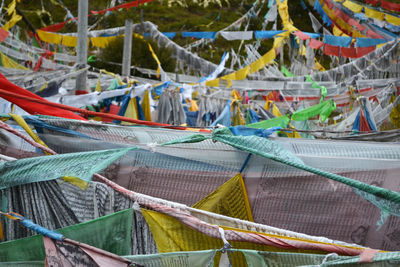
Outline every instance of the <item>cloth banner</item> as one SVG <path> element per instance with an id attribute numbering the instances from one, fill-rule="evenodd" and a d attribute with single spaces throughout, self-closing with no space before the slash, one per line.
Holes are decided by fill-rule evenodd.
<path id="1" fill-rule="evenodd" d="M 386 39 L 382 39 L 366 38 L 356 38 L 356 47 L 369 47 L 374 46 L 385 43 L 388 41 Z"/>
<path id="2" fill-rule="evenodd" d="M 324 35 L 324 42 L 327 44 L 334 46 L 345 47 L 349 47 L 352 41 L 352 39 L 351 37 L 347 37 L 330 35 L 326 35 L 325 37 Z"/>
<path id="3" fill-rule="evenodd" d="M 74 119 L 81 120 L 85 120 L 80 116 L 76 115 L 75 113 L 54 107 L 51 107 L 45 104 L 33 103 L 27 100 L 6 96 L 0 95 L 1 97 L 13 103 L 23 109 L 27 112 L 31 114 L 35 114 L 48 115 L 57 117 Z M 19 95 L 46 101 L 46 100 L 29 91 L 17 86 L 10 82 L 0 73 L 0 87 L 2 90 L 6 90 Z"/>
<path id="4" fill-rule="evenodd" d="M 254 31 L 254 35 L 256 39 L 265 39 L 272 38 L 276 35 L 285 32 L 281 30 L 279 31 Z"/>
<path id="5" fill-rule="evenodd" d="M 56 155 L 22 159 L 4 163 L 0 163 L 0 189 L 8 188 L 13 186 L 42 181 L 47 181 L 67 176 L 78 177 L 85 181 L 90 181 L 94 173 L 101 171 L 114 161 L 116 160 L 134 148 L 126 148 L 122 149 L 116 149 L 77 153 L 60 154 Z"/>
<path id="6" fill-rule="evenodd" d="M 254 221 L 252 215 L 248 198 L 242 175 L 239 173 L 233 177 L 207 196 L 192 206 L 195 208 L 208 211 L 219 214 L 238 219 L 250 221 Z"/>
<path id="7" fill-rule="evenodd" d="M 131 252 L 131 235 L 133 219 L 133 209 L 127 209 L 92 220 L 55 230 L 59 233 L 70 239 L 85 243 L 118 255 L 129 255 Z M 29 237 L 2 243 L 0 243 L 0 262 L 6 262 L 27 261 L 31 260 L 40 261 L 45 259 L 45 252 L 43 244 L 43 240 L 41 235 L 35 235 Z"/>
<path id="8" fill-rule="evenodd" d="M 232 40 L 251 40 L 253 37 L 253 31 L 223 31 L 219 33 L 221 34 L 221 36 L 227 40 L 231 41 Z"/>
<path id="9" fill-rule="evenodd" d="M 217 32 L 183 32 L 181 33 L 182 37 L 189 37 L 198 38 L 203 39 L 201 38 L 210 39 L 215 39 L 216 33 Z"/>
<path id="10" fill-rule="evenodd" d="M 94 247 L 89 246 L 85 244 L 73 242 L 72 244 L 69 240 L 60 241 L 51 239 L 45 236 L 44 235 L 43 240 L 46 256 L 45 261 L 47 266 L 77 266 L 81 265 L 88 266 L 102 266 L 106 267 L 121 266 L 132 266 L 128 260 L 121 258 L 101 250 Z"/>

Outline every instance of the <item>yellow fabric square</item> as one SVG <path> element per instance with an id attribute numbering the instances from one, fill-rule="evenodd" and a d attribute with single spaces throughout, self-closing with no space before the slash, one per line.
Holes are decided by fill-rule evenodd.
<path id="1" fill-rule="evenodd" d="M 4 54 L 0 52 L 1 60 L 2 64 L 5 68 L 18 69 L 24 70 L 28 70 L 29 69 L 19 64 L 15 61 Z"/>
<path id="2" fill-rule="evenodd" d="M 110 42 L 116 39 L 116 37 L 114 36 L 110 37 L 92 37 L 91 40 L 92 46 L 96 47 L 105 48 L 106 48 L 109 43 Z"/>
<path id="3" fill-rule="evenodd" d="M 124 115 L 125 117 L 135 119 L 137 120 L 138 119 L 137 104 L 136 98 L 131 98 L 128 104 L 128 106 Z M 122 125 L 133 125 L 133 123 L 127 122 L 121 122 Z"/>
<path id="4" fill-rule="evenodd" d="M 146 90 L 144 94 L 144 96 L 142 104 L 142 108 L 144 115 L 146 121 L 152 121 L 151 115 L 150 98 L 150 94 L 148 90 Z"/>
<path id="5" fill-rule="evenodd" d="M 241 69 L 236 72 L 236 80 L 242 80 L 246 78 L 250 71 L 250 66 L 247 66 Z"/>
<path id="6" fill-rule="evenodd" d="M 206 81 L 205 83 L 207 87 L 219 87 L 220 83 L 220 79 L 218 78 L 219 79 L 209 80 L 211 81 Z"/>
<path id="7" fill-rule="evenodd" d="M 343 5 L 344 6 L 349 9 L 355 13 L 360 13 L 362 10 L 363 8 L 364 7 L 353 2 L 347 0 L 347 1 L 344 2 Z"/>
<path id="8" fill-rule="evenodd" d="M 76 47 L 77 45 L 77 37 L 72 36 L 68 36 L 64 35 L 62 37 L 62 45 L 70 47 Z"/>
<path id="9" fill-rule="evenodd" d="M 368 17 L 377 19 L 382 21 L 384 20 L 384 16 L 385 14 L 381 12 L 377 11 L 376 10 L 365 7 L 365 15 Z"/>
<path id="10" fill-rule="evenodd" d="M 244 182 L 241 173 L 239 173 L 226 182 L 214 191 L 195 204 L 193 207 L 199 209 L 231 217 L 250 221 L 254 221 L 252 215 Z"/>
<path id="11" fill-rule="evenodd" d="M 55 44 L 60 44 L 62 40 L 62 35 L 53 33 L 51 32 L 41 31 L 43 30 L 37 30 L 37 33 L 40 39 L 45 42 Z"/>
<path id="12" fill-rule="evenodd" d="M 399 26 L 400 24 L 400 18 L 398 17 L 393 16 L 388 14 L 385 14 L 385 18 L 387 22 L 396 26 Z"/>

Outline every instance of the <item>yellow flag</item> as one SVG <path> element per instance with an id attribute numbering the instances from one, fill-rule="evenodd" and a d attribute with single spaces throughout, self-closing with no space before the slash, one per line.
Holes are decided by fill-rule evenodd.
<path id="1" fill-rule="evenodd" d="M 136 98 L 131 98 L 128 105 L 127 109 L 124 115 L 126 117 L 134 119 L 138 119 L 138 113 L 137 109 Z M 127 122 L 121 122 L 122 125 L 133 125 L 133 123 Z"/>
<path id="2" fill-rule="evenodd" d="M 62 45 L 72 47 L 76 47 L 77 45 L 77 37 L 64 35 L 62 37 Z"/>
<path id="3" fill-rule="evenodd" d="M 19 21 L 22 19 L 22 16 L 19 15 L 14 12 L 11 18 L 3 27 L 4 30 L 7 31 L 11 28 Z"/>
<path id="4" fill-rule="evenodd" d="M 15 123 L 16 122 L 24 129 L 35 142 L 40 144 L 48 148 L 48 147 L 34 131 L 33 133 L 33 131 L 26 122 L 21 115 L 18 115 L 11 113 L 8 114 L 14 119 Z M 45 151 L 44 151 L 47 155 L 51 155 L 51 154 Z"/>
<path id="5" fill-rule="evenodd" d="M 175 252 L 180 251 L 193 251 L 215 249 L 220 249 L 224 245 L 221 238 L 210 237 L 187 226 L 171 216 L 154 211 L 142 209 L 142 213 L 150 229 L 158 249 L 159 253 Z M 293 249 L 287 249 L 247 242 L 229 241 L 228 241 L 234 248 L 241 249 L 248 249 L 262 251 L 289 252 L 293 252 Z M 233 230 L 238 232 L 253 233 L 263 238 L 263 236 L 270 238 L 280 238 L 283 242 L 293 240 L 304 241 L 309 243 L 313 243 L 313 241 L 296 238 L 264 233 L 223 226 L 219 226 L 225 230 Z M 232 266 L 246 266 L 246 261 L 244 257 L 241 253 L 232 253 Z M 314 251 L 298 249 L 296 253 L 326 253 L 320 250 L 312 250 Z M 214 262 L 219 262 L 220 253 L 218 254 Z M 340 245 L 329 243 L 330 246 L 336 246 L 340 247 Z M 318 242 L 318 244 L 328 244 L 324 242 Z"/>
<path id="6" fill-rule="evenodd" d="M 393 16 L 388 14 L 385 14 L 385 18 L 387 22 L 396 26 L 399 26 L 400 24 L 400 18 L 398 17 Z"/>
<path id="7" fill-rule="evenodd" d="M 383 21 L 384 19 L 385 14 L 381 12 L 377 11 L 376 10 L 365 7 L 365 15 L 368 17 L 377 19 Z"/>
<path id="8" fill-rule="evenodd" d="M 192 251 L 214 249 L 221 249 L 224 245 L 223 241 L 219 238 L 210 237 L 189 227 L 172 217 L 158 212 L 142 209 L 142 213 L 151 231 L 159 253 L 175 252 L 182 251 Z M 261 250 L 267 250 L 269 247 L 246 242 L 229 242 L 235 248 L 243 248 Z M 246 261 L 244 257 L 241 253 L 234 253 L 232 256 L 232 266 L 246 266 Z M 220 254 L 218 253 L 213 261 L 217 263 L 219 262 Z"/>
<path id="9" fill-rule="evenodd" d="M 150 98 L 150 94 L 148 90 L 146 90 L 144 94 L 144 96 L 142 104 L 142 108 L 144 115 L 146 121 L 152 121 L 151 115 Z"/>
<path id="10" fill-rule="evenodd" d="M 53 33 L 52 32 L 48 32 L 40 30 L 37 30 L 37 33 L 40 39 L 43 41 L 48 43 L 59 44 L 62 42 L 62 35 Z"/>
<path id="11" fill-rule="evenodd" d="M 16 6 L 16 0 L 13 0 L 8 6 L 8 12 L 7 10 L 8 15 L 12 15 L 10 14 L 14 13 Z"/>
<path id="12" fill-rule="evenodd" d="M 242 80 L 246 78 L 250 71 L 250 66 L 247 66 L 241 69 L 236 72 L 236 80 Z"/>
<path id="13" fill-rule="evenodd" d="M 91 42 L 92 46 L 96 47 L 105 48 L 106 48 L 109 43 L 117 38 L 116 36 L 111 36 L 109 37 L 93 37 L 91 38 Z"/>
<path id="14" fill-rule="evenodd" d="M 250 73 L 252 74 L 258 71 L 264 67 L 265 65 L 263 64 L 263 60 L 264 59 L 260 58 L 259 59 L 250 64 Z"/>
<path id="15" fill-rule="evenodd" d="M 2 65 L 6 68 L 19 69 L 23 70 L 27 70 L 29 69 L 19 64 L 1 52 L 0 53 Z"/>
<path id="16" fill-rule="evenodd" d="M 204 210 L 223 215 L 244 220 L 253 221 L 253 219 L 247 194 L 242 175 L 239 173 L 233 177 L 207 196 L 195 204 L 193 208 Z"/>
<path id="17" fill-rule="evenodd" d="M 363 8 L 364 7 L 351 1 L 346 0 L 343 4 L 343 6 L 344 6 L 349 9 L 355 13 L 360 13 L 362 10 Z"/>
<path id="18" fill-rule="evenodd" d="M 232 72 L 234 73 L 231 73 L 222 77 L 221 78 L 225 80 L 236 80 L 236 72 Z"/>
<path id="19" fill-rule="evenodd" d="M 89 183 L 77 177 L 69 176 L 65 176 L 61 178 L 63 181 L 68 182 L 74 185 L 82 190 L 85 190 L 88 184 Z"/>
<path id="20" fill-rule="evenodd" d="M 199 110 L 197 109 L 199 109 L 196 101 L 192 99 L 193 100 L 189 100 L 190 104 L 189 111 L 194 112 Z"/>
<path id="21" fill-rule="evenodd" d="M 220 79 L 218 78 L 219 79 L 209 80 L 211 81 L 206 81 L 205 83 L 207 87 L 219 87 L 220 83 Z"/>
<path id="22" fill-rule="evenodd" d="M 283 116 L 282 115 L 278 108 L 273 102 L 274 101 L 268 100 L 267 100 L 264 107 L 265 109 L 272 112 L 274 116 L 279 117 Z"/>
<path id="23" fill-rule="evenodd" d="M 95 91 L 98 92 L 102 92 L 101 83 L 100 81 L 101 77 L 101 72 L 99 75 L 98 82 L 97 80 Z"/>

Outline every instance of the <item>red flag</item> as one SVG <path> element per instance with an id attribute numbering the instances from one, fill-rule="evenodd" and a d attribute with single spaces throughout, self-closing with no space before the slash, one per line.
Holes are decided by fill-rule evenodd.
<path id="1" fill-rule="evenodd" d="M 333 46 L 325 43 L 324 48 L 324 52 L 326 55 L 333 56 L 339 56 L 340 51 L 340 47 L 338 46 Z"/>
<path id="2" fill-rule="evenodd" d="M 340 49 L 341 55 L 342 57 L 349 58 L 357 58 L 356 48 L 350 47 L 351 48 L 341 47 Z"/>
<path id="3" fill-rule="evenodd" d="M 369 4 L 373 5 L 374 6 L 378 4 L 380 0 L 366 0 L 366 3 Z"/>
<path id="4" fill-rule="evenodd" d="M 314 49 L 320 49 L 323 45 L 324 43 L 321 41 L 315 39 L 311 39 L 309 43 L 309 46 Z"/>
<path id="5" fill-rule="evenodd" d="M 384 37 L 373 31 L 369 29 L 367 31 L 367 35 L 369 38 L 380 39 L 385 39 Z"/>
<path id="6" fill-rule="evenodd" d="M 5 29 L 0 28 L 0 42 L 2 42 L 8 37 L 9 33 L 10 32 L 3 30 Z"/>
<path id="7" fill-rule="evenodd" d="M 301 31 L 296 31 L 294 32 L 292 33 L 301 39 L 304 40 L 306 40 L 311 38 L 310 36 Z"/>
<path id="8" fill-rule="evenodd" d="M 359 117 L 360 122 L 359 127 L 359 131 L 363 132 L 367 132 L 371 131 L 370 126 L 369 128 L 369 124 L 366 118 L 362 107 L 360 109 L 360 119 Z"/>
<path id="9" fill-rule="evenodd" d="M 399 3 L 395 3 L 383 0 L 381 2 L 381 7 L 385 9 L 397 12 L 400 12 L 400 5 Z"/>
<path id="10" fill-rule="evenodd" d="M 0 98 L 1 97 L 9 101 L 23 109 L 27 112 L 31 114 L 36 114 L 53 116 L 72 119 L 81 120 L 86 120 L 78 115 L 70 111 L 67 111 L 56 107 L 52 107 L 44 104 L 37 103 L 33 103 L 28 100 L 23 99 L 14 97 L 6 96 L 0 94 Z M 18 95 L 38 99 L 46 102 L 50 102 L 43 98 L 33 93 L 14 84 L 9 81 L 0 73 L 0 89 L 11 92 Z"/>
<path id="11" fill-rule="evenodd" d="M 371 46 L 369 47 L 358 47 L 357 50 L 357 58 L 360 57 L 364 56 L 370 53 L 375 50 L 375 46 Z"/>
<path id="12" fill-rule="evenodd" d="M 327 6 L 329 9 L 333 9 L 334 8 L 334 4 L 329 0 L 324 0 L 324 2 Z M 319 0 L 315 0 L 317 1 Z"/>

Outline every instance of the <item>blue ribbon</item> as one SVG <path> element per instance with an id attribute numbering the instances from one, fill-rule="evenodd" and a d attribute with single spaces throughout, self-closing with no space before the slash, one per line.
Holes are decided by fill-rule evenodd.
<path id="1" fill-rule="evenodd" d="M 234 135 L 237 136 L 257 136 L 267 138 L 274 132 L 283 128 L 279 127 L 274 127 L 267 129 L 261 129 L 251 128 L 244 126 L 234 126 L 229 128 Z"/>
<path id="2" fill-rule="evenodd" d="M 23 116 L 27 123 L 32 125 L 36 128 L 37 132 L 42 133 L 42 129 L 44 128 L 64 133 L 69 134 L 80 137 L 89 139 L 98 140 L 98 139 L 89 136 L 79 132 L 68 129 L 63 128 L 47 124 L 34 116 L 33 116 L 27 115 L 29 116 Z"/>
<path id="3" fill-rule="evenodd" d="M 356 47 L 366 47 L 375 46 L 379 44 L 386 43 L 387 41 L 386 39 L 382 39 L 366 38 L 356 38 Z"/>
<path id="4" fill-rule="evenodd" d="M 328 16 L 324 11 L 320 3 L 319 4 L 319 0 L 315 0 L 314 3 L 314 8 L 321 16 L 324 24 L 328 25 L 326 26 L 330 26 L 332 25 L 332 21 L 331 20 Z"/>
<path id="5" fill-rule="evenodd" d="M 230 110 L 231 100 L 228 100 L 226 105 L 224 109 L 221 113 L 219 117 L 217 118 L 216 119 L 210 126 L 216 126 L 217 124 L 221 124 L 227 127 L 230 127 L 231 125 L 231 112 Z"/>
<path id="6" fill-rule="evenodd" d="M 256 39 L 265 39 L 272 38 L 276 35 L 285 32 L 282 30 L 278 30 L 280 31 L 254 31 L 254 35 Z"/>
<path id="7" fill-rule="evenodd" d="M 56 240 L 62 241 L 64 236 L 63 235 L 45 228 L 32 222 L 31 220 L 26 219 L 22 217 L 23 219 L 21 222 L 21 224 L 28 228 L 38 233 L 48 237 Z"/>
<path id="8" fill-rule="evenodd" d="M 203 39 L 203 38 L 208 39 L 215 39 L 216 32 L 182 32 L 182 37 L 191 37 Z"/>
<path id="9" fill-rule="evenodd" d="M 324 38 L 324 42 L 330 45 L 342 47 L 349 47 L 352 41 L 352 37 L 337 36 L 331 35 L 325 35 Z"/>

